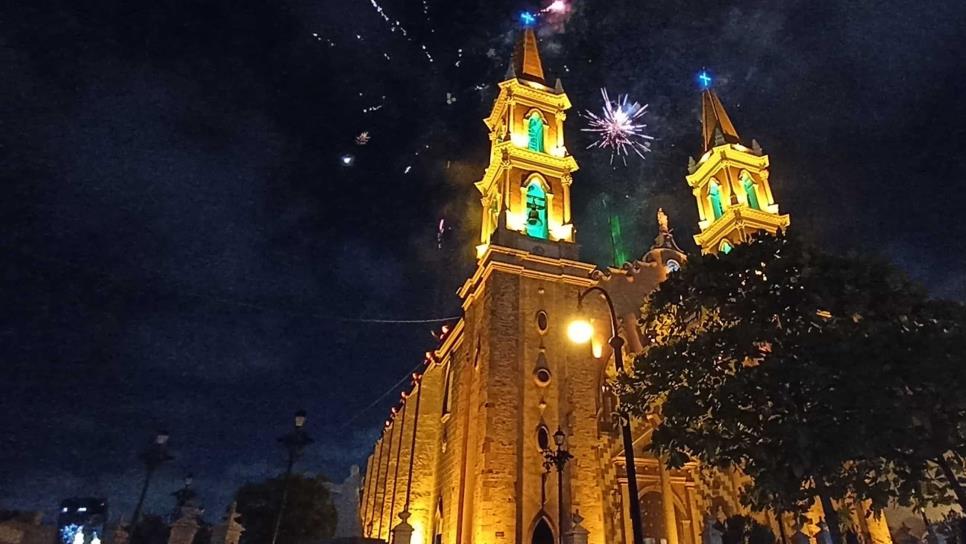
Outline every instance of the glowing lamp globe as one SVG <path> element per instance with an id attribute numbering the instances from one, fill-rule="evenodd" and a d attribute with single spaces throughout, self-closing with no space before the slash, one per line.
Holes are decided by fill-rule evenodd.
<path id="1" fill-rule="evenodd" d="M 590 341 L 593 334 L 593 328 L 590 322 L 584 318 L 575 318 L 568 326 L 567 333 L 570 340 L 577 344 L 584 344 Z"/>

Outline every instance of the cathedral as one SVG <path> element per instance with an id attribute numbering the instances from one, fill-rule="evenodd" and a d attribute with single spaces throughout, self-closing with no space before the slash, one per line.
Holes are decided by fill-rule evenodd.
<path id="1" fill-rule="evenodd" d="M 491 144 L 489 164 L 475 185 L 480 194 L 482 220 L 475 271 L 459 290 L 464 315 L 454 326 L 443 329 L 437 349 L 426 354 L 424 370 L 413 375 L 412 387 L 394 409 L 368 459 L 359 507 L 363 536 L 389 542 L 398 528 L 412 544 L 548 544 L 565 540 L 598 544 L 633 543 L 628 477 L 620 426 L 614 420 L 616 401 L 605 385 L 615 373 L 610 311 L 604 301 L 588 296 L 582 309 L 595 326 L 589 343 L 577 345 L 568 339 L 566 328 L 577 312 L 578 295 L 596 285 L 611 294 L 627 359 L 644 348 L 636 324 L 641 300 L 688 259 L 675 241 L 666 216 L 658 211 L 658 237 L 641 258 L 605 271 L 581 260 L 571 210 L 571 188 L 578 165 L 566 146 L 563 128 L 570 102 L 560 81 L 546 79 L 534 32 L 526 28 L 518 39 L 509 69 L 486 123 Z M 703 90 L 700 158 L 688 161 L 686 180 L 699 210 L 699 233 L 693 238 L 703 253 L 725 254 L 756 232 L 775 233 L 789 227 L 790 217 L 780 213 L 769 183 L 769 159 L 755 140 L 743 143 L 715 91 Z M 693 465 L 671 471 L 646 451 L 651 422 L 637 419 L 630 422 L 643 536 L 648 544 L 700 544 L 707 519 L 747 513 L 737 500 L 740 474 L 710 474 Z M 573 456 L 560 474 L 545 468 L 545 451 L 555 449 L 557 441 Z M 886 529 L 866 519 L 871 543 L 891 544 Z M 796 531 L 790 521 L 761 516 L 776 534 Z"/>

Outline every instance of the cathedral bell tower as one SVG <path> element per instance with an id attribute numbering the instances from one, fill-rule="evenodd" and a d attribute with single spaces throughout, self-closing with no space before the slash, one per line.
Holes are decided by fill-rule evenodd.
<path id="1" fill-rule="evenodd" d="M 786 229 L 790 223 L 790 216 L 780 214 L 769 184 L 769 158 L 754 139 L 750 148 L 743 146 L 736 130 L 716 93 L 709 87 L 702 92 L 702 132 L 703 154 L 696 163 L 692 157 L 689 161 L 687 181 L 697 202 L 700 233 L 693 237 L 704 253 L 728 253 L 737 244 L 744 242 L 754 233 L 764 231 L 773 234 Z"/>
<path id="2" fill-rule="evenodd" d="M 563 124 L 571 104 L 559 80 L 551 88 L 545 78 L 534 31 L 527 28 L 518 41 L 506 79 L 499 84 L 500 91 L 490 114 L 484 121 L 488 129 L 491 143 L 490 161 L 482 179 L 475 184 L 482 195 L 482 225 L 477 257 L 481 259 L 491 244 L 557 257 L 576 258 L 575 232 L 571 219 L 570 186 L 572 182 L 571 174 L 578 169 L 576 161 L 570 156 L 564 143 Z"/>

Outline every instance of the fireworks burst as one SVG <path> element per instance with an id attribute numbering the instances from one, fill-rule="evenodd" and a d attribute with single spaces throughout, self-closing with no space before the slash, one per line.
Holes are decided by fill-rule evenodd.
<path id="1" fill-rule="evenodd" d="M 368 131 L 364 131 L 357 135 L 354 140 L 356 145 L 362 146 L 367 144 L 371 138 Z"/>
<path id="2" fill-rule="evenodd" d="M 609 97 L 606 89 L 602 88 L 601 93 L 605 104 L 600 115 L 588 110 L 583 116 L 588 120 L 588 126 L 580 131 L 595 133 L 597 139 L 586 148 L 609 148 L 611 152 L 611 165 L 615 156 L 620 157 L 626 166 L 626 158 L 632 151 L 643 159 L 645 153 L 651 151 L 650 142 L 654 138 L 644 133 L 647 125 L 639 121 L 646 112 L 648 106 L 637 103 L 628 104 L 628 95 L 618 95 L 617 100 L 612 101 Z"/>

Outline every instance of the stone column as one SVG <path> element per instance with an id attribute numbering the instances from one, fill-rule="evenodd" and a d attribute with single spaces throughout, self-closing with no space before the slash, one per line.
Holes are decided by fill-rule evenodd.
<path id="1" fill-rule="evenodd" d="M 665 522 L 667 533 L 668 544 L 679 544 L 677 522 L 674 501 L 674 497 L 669 474 L 667 470 L 663 459 L 658 459 L 658 464 L 660 480 L 663 510 L 664 510 Z"/>
<path id="2" fill-rule="evenodd" d="M 392 544 L 410 544 L 414 528 L 407 522 L 411 514 L 407 511 L 403 511 L 398 514 L 398 517 L 402 520 L 392 530 Z"/>

